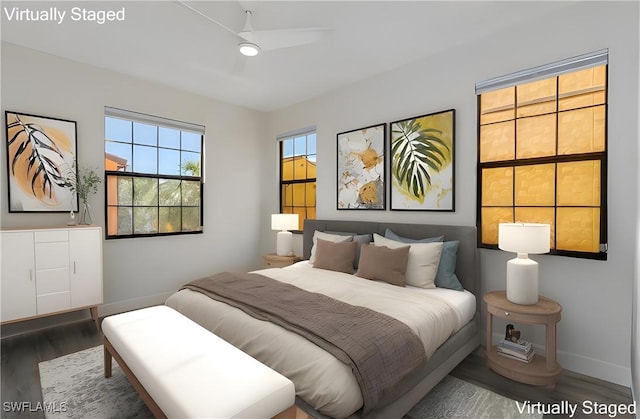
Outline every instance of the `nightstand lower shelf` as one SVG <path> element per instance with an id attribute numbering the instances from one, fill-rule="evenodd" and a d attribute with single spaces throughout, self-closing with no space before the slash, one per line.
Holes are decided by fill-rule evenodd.
<path id="1" fill-rule="evenodd" d="M 550 368 L 547 367 L 547 361 L 545 357 L 536 354 L 529 363 L 522 362 L 502 356 L 496 352 L 495 344 L 487 354 L 487 363 L 488 367 L 497 373 L 513 380 L 533 385 L 554 387 L 558 376 L 562 373 L 562 368 L 557 362 Z"/>

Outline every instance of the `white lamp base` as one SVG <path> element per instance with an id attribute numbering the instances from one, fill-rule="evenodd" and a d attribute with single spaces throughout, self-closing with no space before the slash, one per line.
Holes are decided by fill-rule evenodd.
<path id="1" fill-rule="evenodd" d="M 293 253 L 292 248 L 292 233 L 288 231 L 281 231 L 277 233 L 277 249 L 276 254 L 279 256 L 288 256 Z"/>
<path id="2" fill-rule="evenodd" d="M 516 304 L 527 305 L 532 305 L 538 303 L 538 263 L 528 258 L 527 254 L 518 254 L 518 257 L 508 261 L 507 266 L 506 295 L 508 300 Z"/>

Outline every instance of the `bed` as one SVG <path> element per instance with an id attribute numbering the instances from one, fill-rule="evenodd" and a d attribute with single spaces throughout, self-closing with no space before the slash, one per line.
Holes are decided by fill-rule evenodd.
<path id="1" fill-rule="evenodd" d="M 417 364 L 398 382 L 383 392 L 372 408 L 364 408 L 365 391 L 360 392 L 359 377 L 354 377 L 351 366 L 340 361 L 330 352 L 277 324 L 255 318 L 244 311 L 190 288 L 181 289 L 167 300 L 167 304 L 290 379 L 296 384 L 296 404 L 315 418 L 344 417 L 400 417 L 408 411 L 461 361 L 479 345 L 479 300 L 480 289 L 475 227 L 390 223 L 332 220 L 306 220 L 303 236 L 303 261 L 286 268 L 262 269 L 252 273 L 314 293 L 326 295 L 342 303 L 365 308 L 397 320 L 409 327 L 418 338 L 424 349 L 425 359 Z M 459 241 L 455 263 L 455 273 L 464 291 L 441 288 L 400 287 L 379 281 L 371 281 L 352 274 L 318 269 L 309 262 L 313 248 L 318 248 L 318 242 L 325 246 L 324 240 L 313 240 L 319 231 L 332 235 L 359 237 L 377 235 L 375 240 L 388 236 L 389 231 L 406 240 L 440 237 L 444 243 Z M 424 323 L 424 318 L 435 318 L 436 324 Z"/>

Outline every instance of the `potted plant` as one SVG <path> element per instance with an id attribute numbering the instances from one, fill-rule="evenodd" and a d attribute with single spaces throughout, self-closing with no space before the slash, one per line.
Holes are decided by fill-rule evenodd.
<path id="1" fill-rule="evenodd" d="M 79 168 L 77 172 L 72 168 L 65 177 L 66 185 L 72 192 L 76 192 L 81 201 L 79 224 L 92 224 L 92 218 L 89 205 L 87 201 L 90 194 L 95 194 L 102 179 L 93 169 L 87 168 Z"/>

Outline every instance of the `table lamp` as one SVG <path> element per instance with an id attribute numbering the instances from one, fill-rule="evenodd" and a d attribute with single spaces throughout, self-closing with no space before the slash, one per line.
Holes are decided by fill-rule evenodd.
<path id="1" fill-rule="evenodd" d="M 298 214 L 272 214 L 271 219 L 271 226 L 272 230 L 280 230 L 277 234 L 277 249 L 276 254 L 279 256 L 287 256 L 293 254 L 292 245 L 292 234 L 289 230 L 294 230 L 298 229 Z"/>
<path id="2" fill-rule="evenodd" d="M 502 250 L 517 253 L 517 257 L 508 261 L 507 265 L 506 286 L 506 298 L 513 303 L 524 305 L 532 305 L 538 303 L 538 263 L 528 258 L 528 254 L 540 254 L 550 252 L 550 225 L 534 223 L 499 223 L 498 247 Z"/>

